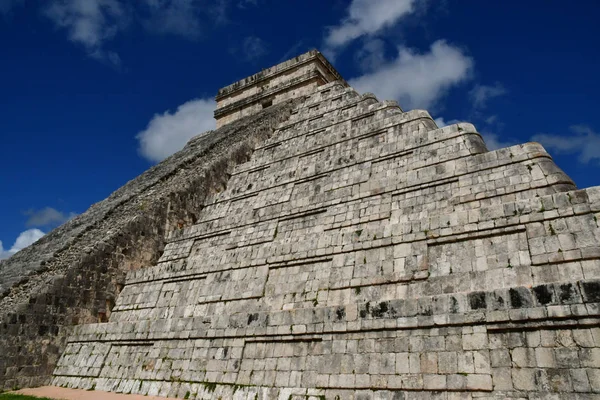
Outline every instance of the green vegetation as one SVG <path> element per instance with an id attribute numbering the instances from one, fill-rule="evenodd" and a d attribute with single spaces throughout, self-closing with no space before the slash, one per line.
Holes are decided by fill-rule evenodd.
<path id="1" fill-rule="evenodd" d="M 206 390 L 207 392 L 212 393 L 216 390 L 217 384 L 218 383 L 212 382 L 202 382 L 202 384 Z"/>

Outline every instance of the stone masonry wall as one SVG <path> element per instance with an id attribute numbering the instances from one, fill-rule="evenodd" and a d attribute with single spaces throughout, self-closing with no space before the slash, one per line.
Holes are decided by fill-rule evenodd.
<path id="1" fill-rule="evenodd" d="M 600 187 L 578 190 L 537 142 L 489 152 L 473 125 L 461 123 L 439 129 L 424 110 L 402 111 L 394 101 L 379 102 L 372 94 L 361 95 L 337 82 L 319 87 L 304 103 L 298 103 L 272 137 L 257 146 L 249 161 L 236 167 L 223 191 L 210 195 L 192 227 L 168 230 L 164 252 L 155 265 L 129 272 L 108 322 L 75 326 L 55 370 L 53 385 L 195 399 L 597 399 L 600 392 Z"/>
<path id="2" fill-rule="evenodd" d="M 64 348 L 66 336 L 73 325 L 107 320 L 116 299 L 125 282 L 125 276 L 128 271 L 156 263 L 164 249 L 166 232 L 189 226 L 197 220 L 207 195 L 224 190 L 229 176 L 235 164 L 246 161 L 254 148 L 272 134 L 275 126 L 288 118 L 294 102 L 287 102 L 262 113 L 192 139 L 184 149 L 130 182 L 103 201 L 91 207 L 88 211 L 50 233 L 31 246 L 17 253 L 0 265 L 0 379 L 0 390 L 48 384 L 58 359 Z"/>

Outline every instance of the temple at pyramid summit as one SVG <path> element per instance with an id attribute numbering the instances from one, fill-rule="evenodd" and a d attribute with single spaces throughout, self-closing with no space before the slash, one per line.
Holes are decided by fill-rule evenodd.
<path id="1" fill-rule="evenodd" d="M 220 89 L 217 95 L 216 130 L 196 136 L 181 150 L 28 248 L 0 264 L 0 389 L 50 384 L 70 388 L 192 399 L 344 400 L 349 399 L 600 399 L 600 187 L 578 189 L 538 142 L 489 151 L 473 124 L 461 123 L 439 128 L 426 110 L 403 110 L 398 103 L 353 90 L 320 52 L 313 50 Z"/>

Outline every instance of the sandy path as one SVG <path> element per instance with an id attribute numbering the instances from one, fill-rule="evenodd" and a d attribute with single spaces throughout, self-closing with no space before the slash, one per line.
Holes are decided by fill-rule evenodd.
<path id="1" fill-rule="evenodd" d="M 72 389 L 49 386 L 35 388 L 23 389 L 11 393 L 21 394 L 33 396 L 46 397 L 54 399 L 67 400 L 164 400 L 169 398 L 152 396 L 134 395 L 130 395 L 106 392 L 98 391 L 88 391 L 80 389 Z"/>

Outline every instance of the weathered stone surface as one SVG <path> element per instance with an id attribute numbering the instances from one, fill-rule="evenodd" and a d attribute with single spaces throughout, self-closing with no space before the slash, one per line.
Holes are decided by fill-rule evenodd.
<path id="1" fill-rule="evenodd" d="M 64 340 L 70 326 L 104 320 L 125 281 L 125 276 L 128 271 L 155 263 L 164 249 L 165 233 L 196 220 L 207 195 L 225 188 L 230 173 L 236 164 L 247 160 L 253 149 L 273 132 L 274 126 L 286 120 L 294 103 L 293 100 L 274 107 L 258 116 L 253 116 L 192 139 L 184 149 L 130 182 L 103 201 L 92 206 L 88 211 L 51 232 L 33 245 L 17 253 L 0 264 L 0 375 L 0 390 L 39 385 L 49 383 L 53 369 L 65 345 Z"/>
<path id="2" fill-rule="evenodd" d="M 220 135 L 223 141 L 234 135 L 244 136 L 245 155 L 233 161 L 248 161 L 233 168 L 228 149 L 218 153 L 230 172 L 211 190 L 201 190 L 193 205 L 175 204 L 194 215 L 166 225 L 155 234 L 164 234 L 166 244 L 160 256 L 128 272 L 107 322 L 78 325 L 71 330 L 54 373 L 54 385 L 132 393 L 206 399 L 386 399 L 597 398 L 600 393 L 600 269 L 599 188 L 578 190 L 537 142 L 489 152 L 472 124 L 461 123 L 439 129 L 424 110 L 402 111 L 395 102 L 380 102 L 371 94 L 360 95 L 342 82 L 330 82 L 287 106 L 273 106 L 197 139 Z M 185 177 L 197 179 L 184 192 L 191 195 L 205 178 L 200 172 Z M 181 163 L 174 173 L 186 170 Z M 165 181 L 164 191 L 174 184 Z"/>

